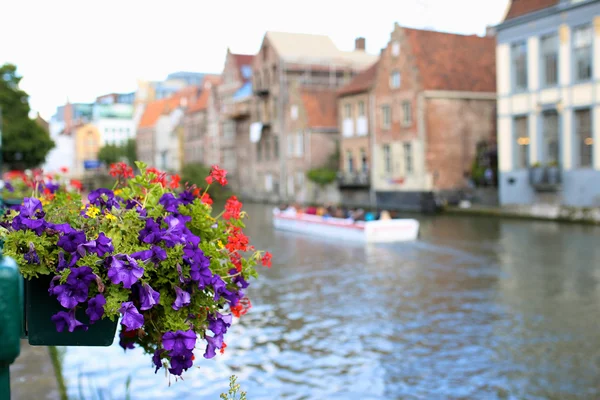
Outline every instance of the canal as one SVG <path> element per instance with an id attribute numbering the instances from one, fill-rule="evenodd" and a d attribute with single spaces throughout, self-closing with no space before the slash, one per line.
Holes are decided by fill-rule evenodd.
<path id="1" fill-rule="evenodd" d="M 229 375 L 235 374 L 250 399 L 540 399 L 600 399 L 600 228 L 539 222 L 460 217 L 421 218 L 421 237 L 418 242 L 386 245 L 359 245 L 272 231 L 269 207 L 249 204 L 248 233 L 258 248 L 266 248 L 274 253 L 273 269 L 262 271 L 261 280 L 253 282 L 250 294 L 254 308 L 228 332 L 226 353 L 185 373 L 185 381 L 169 382 L 163 374 L 155 375 L 149 359 L 139 351 L 123 352 L 116 342 L 111 348 L 66 348 L 63 357 L 63 372 L 71 398 L 95 398 L 92 392 L 114 399 L 125 399 L 126 382 L 129 378 L 131 399 L 217 399 L 227 388 Z"/>

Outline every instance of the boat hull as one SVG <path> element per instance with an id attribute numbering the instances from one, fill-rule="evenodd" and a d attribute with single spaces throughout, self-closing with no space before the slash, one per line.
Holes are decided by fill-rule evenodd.
<path id="1" fill-rule="evenodd" d="M 369 221 L 367 222 L 360 221 L 356 222 L 347 219 L 329 218 L 325 218 L 318 216 L 304 214 L 290 215 L 282 213 L 277 210 L 273 215 L 273 224 L 276 229 L 301 233 L 309 235 L 329 237 L 339 240 L 378 243 L 409 241 L 418 239 L 419 225 L 419 221 L 412 219 L 400 219 Z"/>

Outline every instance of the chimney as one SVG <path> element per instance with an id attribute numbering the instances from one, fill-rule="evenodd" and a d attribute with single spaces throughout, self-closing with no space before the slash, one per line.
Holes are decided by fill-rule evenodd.
<path id="1" fill-rule="evenodd" d="M 366 47 L 366 42 L 364 37 L 359 37 L 355 39 L 355 50 L 360 50 L 365 51 Z"/>
<path id="2" fill-rule="evenodd" d="M 486 26 L 486 37 L 492 37 L 496 36 L 496 31 L 495 26 Z"/>

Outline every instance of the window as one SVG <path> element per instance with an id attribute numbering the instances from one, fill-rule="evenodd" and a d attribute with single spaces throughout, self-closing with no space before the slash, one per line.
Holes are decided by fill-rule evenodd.
<path id="1" fill-rule="evenodd" d="M 274 158 L 276 161 L 279 157 L 279 140 L 278 136 L 274 136 L 273 139 L 273 152 Z"/>
<path id="2" fill-rule="evenodd" d="M 405 143 L 403 144 L 404 154 L 404 164 L 405 174 L 411 174 L 413 171 L 412 149 L 412 147 L 411 143 Z"/>
<path id="3" fill-rule="evenodd" d="M 575 111 L 576 136 L 578 143 L 577 149 L 579 153 L 578 155 L 579 167 L 592 167 L 593 141 L 591 125 L 592 127 L 591 114 L 590 109 L 583 110 L 579 110 Z"/>
<path id="4" fill-rule="evenodd" d="M 521 42 L 513 45 L 511 49 L 512 57 L 513 88 L 517 90 L 523 90 L 527 89 L 528 82 L 527 81 L 527 46 L 525 42 Z"/>
<path id="5" fill-rule="evenodd" d="M 278 104 L 277 97 L 274 96 L 273 99 L 273 109 L 272 113 L 273 119 L 276 119 L 278 114 L 277 111 Z"/>
<path id="6" fill-rule="evenodd" d="M 364 101 L 359 101 L 358 104 L 358 113 L 359 117 L 365 116 L 365 106 Z"/>
<path id="7" fill-rule="evenodd" d="M 547 87 L 556 85 L 558 81 L 558 38 L 556 34 L 546 36 L 541 38 L 541 51 L 542 85 Z"/>
<path id="8" fill-rule="evenodd" d="M 260 141 L 257 144 L 256 153 L 256 157 L 257 161 L 261 161 L 262 159 L 262 145 Z"/>
<path id="9" fill-rule="evenodd" d="M 367 173 L 368 171 L 368 161 L 366 152 L 367 151 L 363 148 L 360 149 L 361 166 L 361 170 L 363 173 Z"/>
<path id="10" fill-rule="evenodd" d="M 352 151 L 351 150 L 347 150 L 346 155 L 347 171 L 351 173 L 354 171 L 354 167 L 353 163 L 354 163 Z"/>
<path id="11" fill-rule="evenodd" d="M 344 116 L 347 120 L 348 119 L 352 118 L 352 105 L 350 104 L 345 104 L 344 107 Z"/>
<path id="12" fill-rule="evenodd" d="M 299 187 L 302 187 L 304 184 L 304 179 L 305 173 L 303 172 L 297 172 L 296 175 L 296 182 Z"/>
<path id="13" fill-rule="evenodd" d="M 383 145 L 384 161 L 384 170 L 386 174 L 391 174 L 392 170 L 391 150 L 390 145 L 386 144 L 387 145 Z"/>
<path id="14" fill-rule="evenodd" d="M 304 136 L 302 132 L 301 132 L 296 135 L 296 156 L 300 157 L 303 156 L 304 150 Z"/>
<path id="15" fill-rule="evenodd" d="M 412 123 L 412 117 L 411 102 L 409 101 L 405 101 L 402 103 L 403 117 L 403 125 L 406 126 L 410 126 Z"/>
<path id="16" fill-rule="evenodd" d="M 389 105 L 386 105 L 382 106 L 382 128 L 385 129 L 390 129 L 391 123 L 391 110 Z"/>
<path id="17" fill-rule="evenodd" d="M 268 161 L 270 160 L 270 142 L 269 138 L 265 138 L 264 146 L 264 150 L 265 160 Z"/>
<path id="18" fill-rule="evenodd" d="M 392 45 L 392 56 L 396 57 L 399 56 L 400 52 L 400 46 L 399 42 L 393 42 Z"/>
<path id="19" fill-rule="evenodd" d="M 560 160 L 559 135 L 558 114 L 554 109 L 553 111 L 548 111 L 543 114 L 543 143 L 544 159 L 547 164 L 558 164 Z"/>
<path id="20" fill-rule="evenodd" d="M 515 156 L 515 169 L 523 169 L 528 167 L 529 163 L 529 145 L 530 141 L 528 133 L 528 119 L 525 115 L 521 117 L 516 117 L 514 120 Z"/>
<path id="21" fill-rule="evenodd" d="M 573 41 L 575 68 L 575 81 L 581 81 L 591 79 L 592 73 L 592 30 L 591 26 L 577 28 L 573 32 L 574 43 Z"/>
<path id="22" fill-rule="evenodd" d="M 395 89 L 400 87 L 401 81 L 400 71 L 395 70 L 393 71 L 392 72 L 390 78 L 390 87 Z"/>
<path id="23" fill-rule="evenodd" d="M 293 135 L 288 135 L 286 139 L 287 139 L 288 149 L 288 156 L 293 156 L 294 154 L 294 139 Z"/>

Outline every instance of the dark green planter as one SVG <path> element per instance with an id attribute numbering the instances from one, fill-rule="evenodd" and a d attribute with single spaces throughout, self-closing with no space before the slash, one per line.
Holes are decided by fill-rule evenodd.
<path id="1" fill-rule="evenodd" d="M 103 319 L 89 326 L 89 319 L 85 311 L 85 307 L 78 307 L 75 318 L 89 327 L 87 331 L 76 330 L 75 332 L 70 332 L 66 329 L 62 332 L 57 332 L 55 323 L 51 321 L 51 316 L 60 311 L 65 311 L 54 296 L 48 295 L 48 290 L 51 280 L 51 276 L 43 276 L 38 278 L 25 281 L 25 316 L 26 324 L 25 331 L 30 345 L 39 346 L 109 346 L 113 343 L 118 322 L 107 319 Z"/>
<path id="2" fill-rule="evenodd" d="M 10 207 L 16 205 L 21 205 L 23 201 L 23 199 L 21 198 L 6 198 L 2 199 L 2 201 L 6 206 Z"/>

